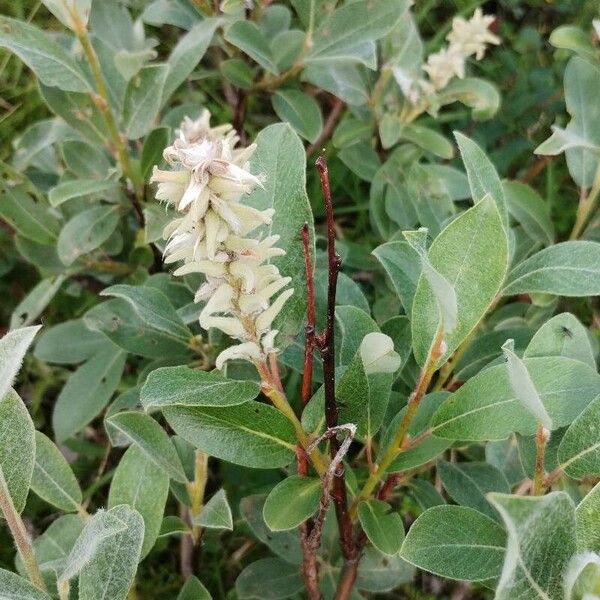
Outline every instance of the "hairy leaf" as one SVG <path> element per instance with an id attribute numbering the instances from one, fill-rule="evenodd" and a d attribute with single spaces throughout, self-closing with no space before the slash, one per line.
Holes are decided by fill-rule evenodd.
<path id="1" fill-rule="evenodd" d="M 588 241 L 570 241 L 560 243 L 549 247 L 533 255 L 513 268 L 508 275 L 502 294 L 506 296 L 535 292 L 565 296 L 589 296 L 600 295 L 600 243 Z"/>
<path id="2" fill-rule="evenodd" d="M 448 348 L 441 359 L 442 364 L 450 356 L 484 316 L 497 294 L 504 279 L 508 262 L 507 238 L 497 209 L 491 197 L 487 196 L 448 225 L 436 238 L 429 249 L 428 255 L 432 266 L 453 286 L 457 297 L 458 319 L 455 329 L 445 337 Z M 438 327 L 438 316 L 435 298 L 423 275 L 420 276 L 412 307 L 412 327 L 413 349 L 417 362 L 423 366 Z"/>
<path id="3" fill-rule="evenodd" d="M 35 436 L 35 464 L 30 488 L 40 497 L 49 503 L 67 512 L 78 511 L 82 500 L 82 493 L 78 482 L 64 456 L 49 438 L 37 430 Z"/>
<path id="4" fill-rule="evenodd" d="M 274 468 L 289 464 L 294 459 L 295 439 L 293 427 L 283 415 L 273 407 L 256 402 L 252 401 L 240 405 L 229 407 L 170 407 L 163 410 L 164 415 L 175 432 L 196 447 L 215 457 L 245 466 L 256 468 Z"/>
<path id="5" fill-rule="evenodd" d="M 474 509 L 461 506 L 443 506 L 430 507 L 413 523 L 402 546 L 400 555 L 409 562 L 422 569 L 443 577 L 471 581 L 484 581 L 497 577 L 501 571 L 505 549 L 505 532 L 495 521 Z"/>
<path id="6" fill-rule="evenodd" d="M 15 508 L 19 513 L 24 509 L 34 469 L 35 455 L 35 440 L 34 425 L 22 400 L 15 391 L 9 389 L 0 400 L 0 476 L 3 478 Z"/>
<path id="7" fill-rule="evenodd" d="M 106 419 L 107 426 L 114 428 L 122 435 L 128 439 L 142 451 L 148 459 L 161 469 L 170 477 L 177 481 L 184 483 L 187 481 L 181 462 L 169 437 L 162 427 L 151 417 L 141 412 L 129 411 L 117 413 Z"/>
<path id="8" fill-rule="evenodd" d="M 255 399 L 260 391 L 260 385 L 253 381 L 244 381 L 229 379 L 223 376 L 217 371 L 208 372 L 199 370 L 193 370 L 184 366 L 158 368 L 150 373 L 141 391 L 141 401 L 146 410 L 160 409 L 172 406 L 234 406 Z"/>
<path id="9" fill-rule="evenodd" d="M 144 535 L 141 553 L 141 559 L 145 557 L 154 546 L 160 530 L 169 490 L 169 476 L 161 469 L 156 469 L 156 463 L 139 447 L 134 445 L 127 450 L 119 462 L 112 479 L 108 499 L 108 509 L 121 505 L 126 505 L 135 510 L 142 516 L 144 523 Z"/>
<path id="10" fill-rule="evenodd" d="M 481 371 L 444 402 L 433 418 L 433 431 L 436 436 L 459 440 L 497 440 L 506 438 L 513 432 L 532 436 L 536 429 L 535 419 L 516 398 L 509 381 L 506 365 L 502 364 Z M 600 392 L 600 376 L 588 366 L 579 361 L 563 357 L 525 358 L 525 364 L 542 402 L 552 420 L 554 429 L 570 424 Z"/>
<path id="11" fill-rule="evenodd" d="M 542 497 L 524 497 L 502 494 L 490 494 L 489 499 L 501 515 L 508 532 L 508 541 L 502 573 L 496 591 L 496 600 L 512 600 L 519 597 L 545 600 L 562 598 L 562 577 L 567 564 L 575 551 L 575 507 L 567 494 L 563 492 L 554 492 Z"/>

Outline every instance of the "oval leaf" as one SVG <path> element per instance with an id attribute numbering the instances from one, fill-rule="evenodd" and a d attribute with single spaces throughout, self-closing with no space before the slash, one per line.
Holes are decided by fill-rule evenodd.
<path id="1" fill-rule="evenodd" d="M 298 476 L 290 476 L 275 486 L 268 496 L 264 505 L 263 512 L 264 519 L 268 527 L 273 531 L 283 531 L 295 528 L 309 518 L 317 511 L 321 495 L 322 485 L 321 480 L 317 478 Z"/>
<path id="2" fill-rule="evenodd" d="M 440 576 L 455 579 L 471 581 L 484 581 L 497 577 L 501 571 L 505 549 L 505 532 L 494 520 L 471 508 L 458 506 L 434 506 L 426 511 L 413 523 L 402 546 L 401 557 L 420 568 Z"/>
<path id="3" fill-rule="evenodd" d="M 183 366 L 158 368 L 150 373 L 141 391 L 141 402 L 146 410 L 158 409 L 171 406 L 234 406 L 255 399 L 260 391 L 260 385 L 256 382 L 229 379 L 223 376 L 217 371 L 209 372 L 191 369 Z"/>
<path id="4" fill-rule="evenodd" d="M 504 279 L 508 263 L 508 250 L 506 234 L 497 209 L 491 197 L 487 196 L 448 225 L 434 240 L 428 253 L 431 264 L 454 288 L 457 299 L 458 317 L 455 329 L 446 336 L 447 349 L 441 360 L 442 364 L 450 356 L 484 316 L 497 294 Z M 438 327 L 438 313 L 435 297 L 425 279 L 421 274 L 412 306 L 412 326 L 413 350 L 418 363 L 423 366 Z"/>

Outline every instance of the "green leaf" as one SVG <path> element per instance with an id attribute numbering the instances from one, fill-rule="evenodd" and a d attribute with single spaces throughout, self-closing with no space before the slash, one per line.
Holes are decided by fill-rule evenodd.
<path id="1" fill-rule="evenodd" d="M 400 556 L 416 566 L 439 576 L 468 581 L 485 581 L 497 577 L 501 572 L 505 547 L 505 532 L 494 520 L 471 508 L 459 506 L 444 505 L 433 507 L 425 511 L 412 525 L 401 548 Z"/>
<path id="2" fill-rule="evenodd" d="M 217 371 L 208 372 L 189 368 L 184 366 L 158 368 L 150 373 L 141 391 L 141 402 L 146 410 L 160 409 L 164 407 L 177 406 L 234 406 L 255 399 L 259 393 L 260 386 L 259 382 L 234 380 L 226 378 Z"/>
<path id="3" fill-rule="evenodd" d="M 55 404 L 52 419 L 53 428 L 58 441 L 62 442 L 79 431 L 99 414 L 111 398 L 119 383 L 125 363 L 127 355 L 110 344 L 105 346 L 79 367 L 69 378 L 60 393 Z"/>
<path id="4" fill-rule="evenodd" d="M 82 493 L 76 478 L 63 455 L 50 439 L 40 432 L 35 431 L 35 464 L 31 484 L 31 488 L 40 498 L 66 512 L 78 511 L 82 500 Z"/>
<path id="5" fill-rule="evenodd" d="M 171 407 L 163 410 L 166 419 L 175 432 L 194 446 L 213 456 L 233 463 L 255 468 L 274 468 L 287 465 L 293 460 L 295 453 L 295 437 L 293 428 L 289 421 L 275 408 L 261 403 L 251 401 L 240 405 L 229 407 Z"/>
<path id="6" fill-rule="evenodd" d="M 18 304 L 11 315 L 10 324 L 11 329 L 17 328 L 29 325 L 38 318 L 52 300 L 66 279 L 66 275 L 61 275 L 53 276 L 40 280 L 36 285 Z"/>
<path id="7" fill-rule="evenodd" d="M 86 180 L 78 179 L 76 180 L 68 181 L 61 183 L 50 190 L 48 197 L 50 204 L 55 207 L 60 205 L 70 200 L 94 194 L 99 194 L 103 192 L 115 190 L 119 188 L 118 182 L 110 180 Z"/>
<path id="8" fill-rule="evenodd" d="M 336 326 L 338 327 L 341 335 L 336 343 L 336 347 L 339 343 L 339 356 L 336 354 L 336 363 L 343 366 L 350 364 L 359 349 L 362 342 L 365 336 L 370 333 L 379 331 L 377 324 L 368 313 L 354 306 L 338 306 L 335 311 Z"/>
<path id="9" fill-rule="evenodd" d="M 441 158 L 448 160 L 453 158 L 454 150 L 452 143 L 444 136 L 431 128 L 413 123 L 401 128 L 400 139 L 405 139 Z"/>
<path id="10" fill-rule="evenodd" d="M 344 147 L 339 154 L 339 159 L 354 173 L 361 179 L 369 182 L 373 181 L 381 165 L 379 157 L 369 143 L 360 142 Z"/>
<path id="11" fill-rule="evenodd" d="M 24 357 L 36 334 L 42 326 L 30 326 L 10 331 L 0 339 L 0 401 L 9 392 L 15 378 L 21 366 Z"/>
<path id="12" fill-rule="evenodd" d="M 180 357 L 181 362 L 185 362 L 190 353 L 187 340 L 172 335 L 171 331 L 166 332 L 151 326 L 142 316 L 130 302 L 120 298 L 116 298 L 97 305 L 85 314 L 84 321 L 90 329 L 101 332 L 117 345 L 130 352 L 155 359 L 164 359 L 165 356 Z M 174 309 L 163 294 L 157 290 L 150 290 L 149 294 L 160 295 L 159 305 L 168 305 L 168 314 L 173 313 Z M 178 320 L 180 318 L 175 311 Z"/>
<path id="13" fill-rule="evenodd" d="M 175 91 L 188 77 L 200 62 L 207 50 L 217 27 L 222 23 L 220 19 L 207 18 L 195 24 L 188 33 L 181 37 L 172 51 L 167 62 L 168 71 L 162 92 L 161 106 L 167 103 L 169 99 Z"/>
<path id="14" fill-rule="evenodd" d="M 181 534 L 189 534 L 191 531 L 187 523 L 177 516 L 169 515 L 164 518 L 162 522 L 160 532 L 158 537 L 163 538 L 173 536 L 177 536 Z"/>
<path id="15" fill-rule="evenodd" d="M 532 436 L 536 429 L 535 419 L 516 398 L 509 381 L 506 365 L 501 364 L 482 371 L 468 381 L 443 404 L 433 417 L 433 435 L 449 439 L 462 440 L 497 440 L 504 439 L 514 432 Z M 592 369 L 579 361 L 563 357 L 545 357 L 541 358 L 526 358 L 524 362 L 541 400 L 552 420 L 554 428 L 560 428 L 570 424 L 600 392 L 600 376 Z"/>
<path id="16" fill-rule="evenodd" d="M 599 120 L 600 114 L 597 99 L 600 93 L 600 70 L 598 66 L 578 57 L 573 57 L 568 63 L 564 73 L 565 104 L 568 112 L 572 117 L 566 128 L 567 133 L 585 141 L 585 145 L 579 144 L 565 150 L 567 163 L 571 176 L 579 187 L 590 187 L 593 182 L 599 159 L 596 147 L 600 146 L 600 133 Z"/>
<path id="17" fill-rule="evenodd" d="M 416 251 L 419 256 L 422 266 L 422 274 L 435 298 L 438 307 L 439 319 L 439 327 L 442 327 L 444 332 L 450 333 L 455 329 L 457 321 L 457 300 L 455 291 L 453 285 L 442 275 L 433 266 L 429 260 L 426 247 L 428 233 L 426 228 L 420 228 L 419 230 L 413 231 L 404 231 L 403 235 L 412 248 Z"/>
<path id="18" fill-rule="evenodd" d="M 437 463 L 437 471 L 448 494 L 458 504 L 472 508 L 489 517 L 497 519 L 497 514 L 491 507 L 486 498 L 488 492 L 510 493 L 510 487 L 503 473 L 492 465 L 482 462 L 472 462 L 452 463 L 442 460 Z"/>
<path id="19" fill-rule="evenodd" d="M 243 20 L 237 20 L 225 32 L 224 39 L 241 50 L 262 67 L 271 73 L 276 74 L 279 72 L 268 43 L 261 32 L 255 24 L 249 21 Z"/>
<path id="20" fill-rule="evenodd" d="M 292 475 L 279 483 L 271 490 L 265 502 L 263 509 L 264 520 L 269 528 L 273 531 L 283 531 L 295 528 L 312 516 L 318 509 L 321 495 L 322 485 L 320 478 Z"/>
<path id="21" fill-rule="evenodd" d="M 195 9 L 193 5 L 180 2 L 172 2 L 169 0 L 155 0 L 145 5 L 142 15 L 143 22 L 155 25 L 163 25 L 167 24 L 184 29 L 190 29 L 201 17 L 200 12 Z"/>
<path id="22" fill-rule="evenodd" d="M 226 495 L 225 490 L 221 489 L 213 495 L 209 501 L 202 508 L 201 512 L 194 520 L 194 524 L 205 528 L 233 530 L 233 519 L 231 510 Z"/>
<path id="23" fill-rule="evenodd" d="M 513 600 L 517 598 L 537 598 L 545 600 L 563 597 L 562 579 L 567 564 L 575 552 L 575 508 L 569 496 L 563 492 L 554 492 L 542 497 L 523 497 L 501 494 L 489 494 L 489 500 L 496 507 L 503 519 L 508 532 L 508 541 L 504 564 L 495 597 L 498 600 Z"/>
<path id="24" fill-rule="evenodd" d="M 212 600 L 212 596 L 200 581 L 194 576 L 190 576 L 186 581 L 184 585 L 181 589 L 177 598 L 177 600 Z"/>
<path id="25" fill-rule="evenodd" d="M 252 86 L 253 78 L 253 73 L 247 62 L 242 59 L 236 58 L 231 58 L 223 61 L 220 66 L 221 74 L 229 81 L 238 87 L 244 89 L 248 89 Z"/>
<path id="26" fill-rule="evenodd" d="M 71 11 L 75 11 L 79 16 L 81 20 L 85 24 L 87 24 L 89 16 L 92 0 L 42 0 L 47 9 L 68 28 L 76 30 L 76 27 L 71 16 Z"/>
<path id="27" fill-rule="evenodd" d="M 446 504 L 445 500 L 434 485 L 429 481 L 425 479 L 416 477 L 411 479 L 410 484 L 410 490 L 415 500 L 421 508 L 421 509 L 426 510 L 435 506 L 445 505 Z"/>
<path id="28" fill-rule="evenodd" d="M 501 101 L 501 97 L 498 88 L 493 84 L 487 80 L 473 77 L 467 77 L 463 78 L 453 78 L 449 83 L 438 95 L 438 100 L 442 106 L 458 101 L 473 109 L 472 112 L 473 119 L 480 121 L 492 118 L 498 111 Z"/>
<path id="29" fill-rule="evenodd" d="M 550 43 L 555 47 L 572 51 L 591 62 L 597 61 L 597 53 L 596 49 L 591 41 L 590 36 L 579 27 L 570 25 L 563 25 L 553 30 L 549 39 Z"/>
<path id="30" fill-rule="evenodd" d="M 128 302 L 133 308 L 145 325 L 161 332 L 183 343 L 187 343 L 192 336 L 191 332 L 184 323 L 166 296 L 162 292 L 155 288 L 147 286 L 136 286 L 121 284 L 106 288 L 101 292 L 101 296 L 115 296 Z"/>
<path id="31" fill-rule="evenodd" d="M 506 362 L 506 367 L 510 384 L 515 396 L 537 421 L 549 431 L 553 429 L 552 420 L 540 398 L 536 388 L 532 381 L 525 363 L 514 353 L 514 340 L 510 339 L 503 344 L 502 348 Z"/>
<path id="32" fill-rule="evenodd" d="M 264 175 L 265 179 L 264 189 L 257 189 L 246 199 L 246 203 L 260 210 L 274 208 L 275 212 L 272 224 L 262 230 L 267 234 L 276 233 L 281 236 L 277 246 L 286 249 L 286 255 L 272 260 L 284 276 L 292 277 L 291 287 L 297 291 L 286 303 L 282 311 L 272 326 L 280 331 L 276 345 L 283 350 L 297 335 L 305 316 L 305 294 L 299 292 L 305 288 L 303 248 L 299 232 L 305 223 L 309 223 L 311 239 L 314 239 L 313 218 L 306 191 L 306 159 L 302 142 L 288 124 L 276 124 L 263 129 L 256 139 L 257 149 L 251 160 L 251 173 Z"/>
<path id="33" fill-rule="evenodd" d="M 102 335 L 87 328 L 81 319 L 74 319 L 65 321 L 44 330 L 36 344 L 34 354 L 37 359 L 46 362 L 58 364 L 77 364 L 93 356 L 101 347 L 106 345 L 106 338 Z"/>
<path id="34" fill-rule="evenodd" d="M 365 551 L 358 568 L 358 574 L 356 582 L 356 587 L 367 592 L 389 592 L 403 583 L 406 584 L 410 583 L 414 577 L 414 568 L 400 557 L 396 555 L 390 556 L 383 554 L 373 547 L 369 547 Z"/>
<path id="35" fill-rule="evenodd" d="M 271 98 L 274 111 L 281 120 L 289 122 L 299 135 L 311 142 L 315 141 L 321 133 L 323 125 L 321 111 L 318 103 L 310 96 L 301 91 L 293 89 L 283 89 L 276 92 Z"/>
<path id="36" fill-rule="evenodd" d="M 301 79 L 325 90 L 336 96 L 351 106 L 360 106 L 366 104 L 369 98 L 364 71 L 361 65 L 342 62 L 325 62 L 308 64 L 302 72 Z"/>
<path id="37" fill-rule="evenodd" d="M 448 348 L 439 362 L 443 364 L 481 320 L 494 300 L 504 279 L 508 262 L 507 238 L 497 209 L 491 197 L 487 196 L 448 225 L 433 241 L 428 254 L 431 264 L 454 288 L 457 297 L 458 317 L 455 329 L 444 337 Z M 424 364 L 438 327 L 439 318 L 435 298 L 425 278 L 421 274 L 412 306 L 412 334 L 414 355 L 420 365 Z"/>
<path id="38" fill-rule="evenodd" d="M 40 590 L 27 580 L 9 571 L 0 568 L 0 589 L 2 594 L 2 598 L 8 600 L 50 600 L 50 596 Z"/>
<path id="39" fill-rule="evenodd" d="M 149 459 L 147 454 L 137 446 L 132 446 L 125 452 L 116 469 L 111 483 L 108 500 L 108 509 L 121 505 L 126 505 L 135 510 L 140 514 L 144 522 L 144 535 L 141 553 L 141 559 L 149 553 L 156 541 L 161 527 L 165 506 L 169 491 L 169 477 L 162 469 L 156 469 L 156 462 Z"/>
<path id="40" fill-rule="evenodd" d="M 406 241 L 394 241 L 378 246 L 372 253 L 382 265 L 392 284 L 394 289 L 398 295 L 407 314 L 410 314 L 412 310 L 412 305 L 422 267 L 419 257 Z"/>
<path id="41" fill-rule="evenodd" d="M 512 269 L 509 273 L 502 294 L 506 296 L 532 292 L 579 297 L 600 295 L 600 243 L 589 241 L 567 241 L 548 247 L 530 257 Z"/>
<path id="42" fill-rule="evenodd" d="M 35 202 L 22 186 L 9 187 L 3 184 L 0 199 L 0 217 L 5 220 L 24 237 L 41 244 L 52 244 L 56 243 L 60 227 L 59 223 L 42 202 Z"/>
<path id="43" fill-rule="evenodd" d="M 141 553 L 142 545 L 144 538 L 144 521 L 139 513 L 125 505 L 121 505 L 111 509 L 107 512 L 124 525 L 125 529 L 105 541 L 98 550 L 93 558 L 83 569 L 79 578 L 79 596 L 88 600 L 125 600 L 134 579 Z"/>
<path id="44" fill-rule="evenodd" d="M 145 139 L 140 161 L 140 165 L 141 175 L 144 180 L 147 180 L 151 173 L 154 165 L 158 165 L 163 159 L 163 150 L 169 145 L 171 136 L 171 131 L 169 127 L 157 127 L 150 132 Z M 161 209 L 161 214 L 165 211 Z"/>
<path id="45" fill-rule="evenodd" d="M 373 499 L 359 503 L 358 508 L 358 515 L 361 525 L 372 544 L 382 553 L 390 556 L 398 553 L 404 539 L 404 526 L 400 515 L 391 508 L 390 505 L 379 500 Z"/>
<path id="46" fill-rule="evenodd" d="M 69 267 L 77 258 L 94 250 L 107 241 L 116 228 L 119 222 L 119 206 L 96 206 L 76 214 L 62 229 L 59 236 L 57 246 L 58 255 L 63 263 Z"/>
<path id="47" fill-rule="evenodd" d="M 119 508 L 108 511 L 101 509 L 87 520 L 84 527 L 75 542 L 69 554 L 63 564 L 64 567 L 60 573 L 59 582 L 70 580 L 79 574 L 85 566 L 95 559 L 98 553 L 102 551 L 105 545 L 121 533 L 127 530 L 128 525 L 126 521 L 120 518 L 120 506 Z"/>
<path id="48" fill-rule="evenodd" d="M 579 551 L 586 551 L 600 552 L 600 528 L 598 528 L 598 524 L 600 517 L 600 483 L 597 483 L 578 504 L 575 511 L 576 521 L 576 528 L 577 546 Z"/>
<path id="49" fill-rule="evenodd" d="M 576 148 L 588 150 L 596 154 L 600 152 L 600 146 L 595 145 L 594 143 L 585 139 L 576 133 L 570 130 L 564 129 L 555 125 L 551 126 L 552 135 L 534 150 L 535 154 L 551 156 L 556 156 L 570 149 Z"/>
<path id="50" fill-rule="evenodd" d="M 502 184 L 494 166 L 479 145 L 459 132 L 455 132 L 455 136 L 468 177 L 472 198 L 475 204 L 489 194 L 497 206 L 504 228 L 508 229 L 508 209 Z"/>
<path id="51" fill-rule="evenodd" d="M 252 563 L 241 572 L 236 581 L 235 587 L 238 597 L 243 600 L 253 598 L 267 600 L 275 600 L 292 598 L 304 588 L 303 581 L 298 567 L 289 564 L 277 558 L 265 558 Z"/>
<path id="52" fill-rule="evenodd" d="M 431 435 L 412 448 L 404 449 L 394 460 L 388 468 L 388 472 L 398 472 L 420 466 L 434 459 L 450 446 L 449 441 Z M 429 429 L 431 418 L 435 411 L 448 396 L 448 392 L 433 392 L 425 396 L 420 403 L 408 429 L 408 433 L 411 438 L 415 438 Z M 406 412 L 405 406 L 390 422 L 381 441 L 381 447 L 387 449 L 392 442 Z"/>
<path id="53" fill-rule="evenodd" d="M 110 168 L 110 164 L 104 149 L 79 140 L 67 140 L 61 146 L 61 150 L 62 156 L 68 170 L 79 178 L 86 179 L 101 179 L 105 178 Z"/>
<path id="54" fill-rule="evenodd" d="M 169 437 L 162 427 L 151 417 L 141 412 L 129 411 L 117 412 L 106 420 L 107 427 L 116 429 L 119 433 L 139 447 L 142 452 L 157 466 L 161 468 L 168 476 L 182 483 L 187 481 L 180 459 Z"/>
<path id="55" fill-rule="evenodd" d="M 35 435 L 33 422 L 22 400 L 14 390 L 8 390 L 0 399 L 0 476 L 4 479 L 16 511 L 20 513 L 24 509 L 33 474 L 35 458 Z"/>
<path id="56" fill-rule="evenodd" d="M 276 554 L 287 562 L 296 565 L 300 564 L 302 560 L 302 553 L 300 547 L 299 539 L 297 531 L 272 532 L 268 527 L 264 521 L 263 510 L 266 498 L 264 495 L 252 495 L 242 499 L 240 503 L 240 513 L 256 538 L 263 543 Z"/>
<path id="57" fill-rule="evenodd" d="M 509 212 L 522 226 L 525 231 L 532 239 L 545 245 L 552 245 L 554 238 L 554 227 L 550 215 L 549 207 L 539 194 L 532 187 L 517 181 L 503 181 L 503 187 L 504 193 Z"/>
<path id="58" fill-rule="evenodd" d="M 169 70 L 168 66 L 164 64 L 154 64 L 143 67 L 136 76 L 131 79 L 126 90 L 123 113 L 123 122 L 125 133 L 129 139 L 137 139 L 142 137 L 152 129 L 161 105 L 161 98 Z"/>
<path id="59" fill-rule="evenodd" d="M 59 116 L 75 130 L 81 133 L 86 141 L 93 145 L 97 145 L 98 149 L 103 146 L 108 134 L 105 122 L 99 109 L 93 102 L 89 94 L 65 92 L 55 87 L 47 87 L 38 81 L 41 97 L 53 113 Z M 87 115 L 85 120 L 80 118 L 82 114 Z M 94 166 L 97 170 L 103 163 Z M 106 175 L 106 171 L 101 174 L 102 178 Z M 88 170 L 94 167 L 88 165 Z M 85 158 L 81 157 L 79 162 Z"/>
<path id="60" fill-rule="evenodd" d="M 458 361 L 454 373 L 455 379 L 465 381 L 475 375 L 485 367 L 497 364 L 502 353 L 501 346 L 508 339 L 514 339 L 517 352 L 521 354 L 531 339 L 533 334 L 532 330 L 526 327 L 502 329 L 484 332 L 477 336 L 465 351 Z"/>
<path id="61" fill-rule="evenodd" d="M 562 313 L 555 316 L 542 325 L 532 338 L 524 353 L 524 358 L 548 356 L 563 356 L 581 361 L 595 369 L 596 365 L 593 350 L 586 330 L 572 313 Z"/>
<path id="62" fill-rule="evenodd" d="M 45 33 L 30 24 L 0 15 L 0 46 L 5 48 L 14 53 L 33 70 L 37 78 L 49 86 L 55 86 L 63 90 L 78 92 L 88 92 L 91 88 L 82 70 L 69 54 Z"/>
<path id="63" fill-rule="evenodd" d="M 597 396 L 573 422 L 567 430 L 560 444 L 558 451 L 558 458 L 565 472 L 570 476 L 576 479 L 580 479 L 584 477 L 600 475 L 600 436 L 598 432 L 598 425 L 600 417 L 600 396 Z"/>
<path id="64" fill-rule="evenodd" d="M 364 62 L 364 48 L 378 39 L 390 32 L 408 9 L 409 3 L 404 0 L 379 0 L 375 5 L 366 0 L 359 0 L 349 4 L 345 4 L 328 15 L 321 23 L 313 35 L 314 43 L 307 57 L 305 62 L 328 61 L 335 60 Z"/>

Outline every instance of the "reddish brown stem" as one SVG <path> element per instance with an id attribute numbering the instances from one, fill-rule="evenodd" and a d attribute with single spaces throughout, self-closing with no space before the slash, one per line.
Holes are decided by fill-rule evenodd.
<path id="1" fill-rule="evenodd" d="M 302 386 L 302 399 L 303 405 L 307 404 L 312 394 L 313 355 L 315 342 L 315 302 L 314 279 L 314 272 L 311 253 L 310 240 L 310 235 L 308 223 L 305 223 L 301 231 L 303 244 L 306 277 L 307 299 L 307 323 L 305 331 L 304 366 Z"/>
<path id="2" fill-rule="evenodd" d="M 313 522 L 309 519 L 300 525 L 299 529 L 300 537 L 300 543 L 303 557 L 302 568 L 302 575 L 307 593 L 310 600 L 322 600 L 322 595 L 319 588 L 318 575 L 317 547 L 311 541 L 312 536 Z M 297 474 L 303 476 L 307 476 L 308 472 L 308 458 L 305 451 L 301 446 L 297 446 L 296 454 L 297 458 Z"/>
<path id="3" fill-rule="evenodd" d="M 337 121 L 345 106 L 344 102 L 338 98 L 334 98 L 333 105 L 329 114 L 325 122 L 321 133 L 315 141 L 315 142 L 307 147 L 306 152 L 307 158 L 315 152 L 321 149 L 321 146 L 331 137 Z"/>
<path id="4" fill-rule="evenodd" d="M 323 365 L 324 380 L 325 414 L 326 425 L 328 429 L 336 428 L 338 424 L 338 408 L 335 396 L 335 305 L 338 274 L 341 267 L 341 258 L 336 254 L 335 245 L 335 225 L 333 215 L 333 208 L 327 164 L 325 156 L 321 155 L 315 163 L 319 174 L 326 211 L 327 221 L 328 286 L 326 330 L 316 338 L 315 342 L 320 352 Z M 353 535 L 352 522 L 349 513 L 344 470 L 342 462 L 334 475 L 332 486 L 332 493 L 339 530 L 341 550 L 345 561 L 352 562 L 357 556 Z M 339 442 L 335 436 L 330 439 L 330 454 L 333 460 L 339 451 Z"/>

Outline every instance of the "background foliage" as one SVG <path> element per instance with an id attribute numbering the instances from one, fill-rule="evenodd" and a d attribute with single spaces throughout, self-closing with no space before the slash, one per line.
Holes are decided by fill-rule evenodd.
<path id="1" fill-rule="evenodd" d="M 139 598 L 202 597 L 183 591 L 181 506 L 189 502 L 184 484 L 191 476 L 190 436 L 211 456 L 207 483 L 199 577 L 214 598 L 265 597 L 264 581 L 278 580 L 273 597 L 294 597 L 303 586 L 295 566 L 300 552 L 293 528 L 317 510 L 320 480 L 300 482 L 309 505 L 290 506 L 298 492 L 284 475 L 293 458 L 294 433 L 288 422 L 265 403 L 251 409 L 258 392 L 257 378 L 244 363 L 230 366 L 227 377 L 248 380 L 219 415 L 228 423 L 209 439 L 186 429 L 191 421 L 217 414 L 207 390 L 201 408 L 171 403 L 157 367 L 183 368 L 177 389 L 203 390 L 208 381 L 187 381 L 186 364 L 208 369 L 228 342 L 219 331 L 201 332 L 193 299 L 198 279 L 173 280 L 161 260 L 164 211 L 147 179 L 184 115 L 210 109 L 213 124 L 232 122 L 247 143 L 259 139 L 254 169 L 267 175 L 267 190 L 252 198 L 257 207 L 273 201 L 282 212 L 275 230 L 283 235 L 288 254 L 283 272 L 295 278 L 296 293 L 303 292 L 303 262 L 297 229 L 308 213 L 286 212 L 285 199 L 304 197 L 302 143 L 308 154 L 306 190 L 316 227 L 316 288 L 319 328 L 324 325 L 326 278 L 324 211 L 314 159 L 322 146 L 328 155 L 339 253 L 344 260 L 338 290 L 339 359 L 349 386 L 378 384 L 351 370 L 362 335 L 379 329 L 390 336 L 403 360 L 386 409 L 363 422 L 350 394 L 344 400 L 340 422 L 357 422 L 361 441 L 382 428 L 376 446 L 384 453 L 436 335 L 438 317 L 435 293 L 424 278 L 416 284 L 423 265 L 401 232 L 423 224 L 430 232 L 428 262 L 455 285 L 459 317 L 442 360 L 458 349 L 503 288 L 504 294 L 463 354 L 450 363 L 455 371 L 424 402 L 410 432 L 415 437 L 432 426 L 435 437 L 394 459 L 391 469 L 413 474 L 394 494 L 392 515 L 375 500 L 360 505 L 359 518 L 370 539 L 357 587 L 390 598 L 490 598 L 502 568 L 507 536 L 519 547 L 527 547 L 527 498 L 507 495 L 534 474 L 536 419 L 516 400 L 499 410 L 511 389 L 502 360 L 502 344 L 511 337 L 554 424 L 545 471 L 568 464 L 554 490 L 543 499 L 534 518 L 541 523 L 560 519 L 561 530 L 539 531 L 540 555 L 561 548 L 564 567 L 577 549 L 599 550 L 598 537 L 582 524 L 599 510 L 580 501 L 599 480 L 598 456 L 578 462 L 577 455 L 597 442 L 589 428 L 597 421 L 598 281 L 600 218 L 593 214 L 577 234 L 591 246 L 562 246 L 576 226 L 580 187 L 593 188 L 595 163 L 577 147 L 565 158 L 548 145 L 539 156 L 533 151 L 551 136 L 551 126 L 571 127 L 593 145 L 600 146 L 597 112 L 599 46 L 591 21 L 600 17 L 596 1 L 419 1 L 411 9 L 426 55 L 441 49 L 454 15 L 469 17 L 478 6 L 497 17 L 492 29 L 503 39 L 482 61 L 468 61 L 469 76 L 484 81 L 454 93 L 436 116 L 425 113 L 412 122 L 398 122 L 403 104 L 394 80 L 368 67 L 374 56 L 407 65 L 398 46 L 409 34 L 389 16 L 401 12 L 403 2 L 384 2 L 366 12 L 328 17 L 336 2 L 319 2 L 311 20 L 309 1 L 265 2 L 247 10 L 228 0 L 215 12 L 211 3 L 182 0 L 94 0 L 92 40 L 108 83 L 106 95 L 126 140 L 112 136 L 93 76 L 71 32 L 41 2 L 0 0 L 0 44 L 17 52 L 5 16 L 36 25 L 75 64 L 73 76 L 33 63 L 37 77 L 10 50 L 0 48 L 0 294 L 0 332 L 41 322 L 45 328 L 24 360 L 16 385 L 36 428 L 35 447 L 62 477 L 60 494 L 35 470 L 23 517 L 36 537 L 56 525 L 61 510 L 62 554 L 68 555 L 82 527 L 73 512 L 82 505 L 108 528 L 117 513 L 134 538 L 139 515 L 122 507 L 134 503 L 146 520 L 136 587 Z M 250 453 L 254 438 L 228 437 L 245 410 L 257 410 L 281 443 Z M 284 388 L 293 406 L 300 405 L 301 338 L 282 353 Z M 340 567 L 334 519 L 328 517 L 323 537 L 326 559 L 322 588 L 328 594 Z M 348 456 L 348 484 L 354 493 L 369 476 L 363 446 L 355 443 Z M 450 545 L 475 528 L 490 556 L 465 546 L 438 554 L 430 549 L 447 537 Z M 6 528 L 0 528 L 0 568 L 15 571 L 14 549 Z M 497 598 L 514 598 L 524 579 L 517 568 L 500 583 Z M 310 432 L 323 411 L 317 393 L 302 418 Z M 285 334 L 295 337 L 304 308 L 301 300 L 291 310 Z M 470 243 L 483 250 L 468 272 L 457 269 Z M 539 574 L 549 598 L 563 597 L 554 573 Z M 559 267 L 549 282 L 535 280 L 536 260 Z M 143 482 L 153 497 L 130 498 L 133 481 Z M 162 416 L 133 412 L 140 403 L 161 407 Z M 92 571 L 79 582 L 80 593 L 102 575 Z M 444 227 L 457 214 L 458 239 Z M 157 423 L 178 434 L 173 445 Z M 583 528 L 592 539 L 575 549 Z M 469 403 L 480 411 L 477 420 L 469 415 Z M 585 80 L 583 99 L 574 87 Z M 565 333 L 557 352 L 556 331 Z M 504 225 L 513 226 L 507 246 Z M 397 551 L 407 530 L 402 559 Z M 304 43 L 312 22 L 312 45 Z"/>

